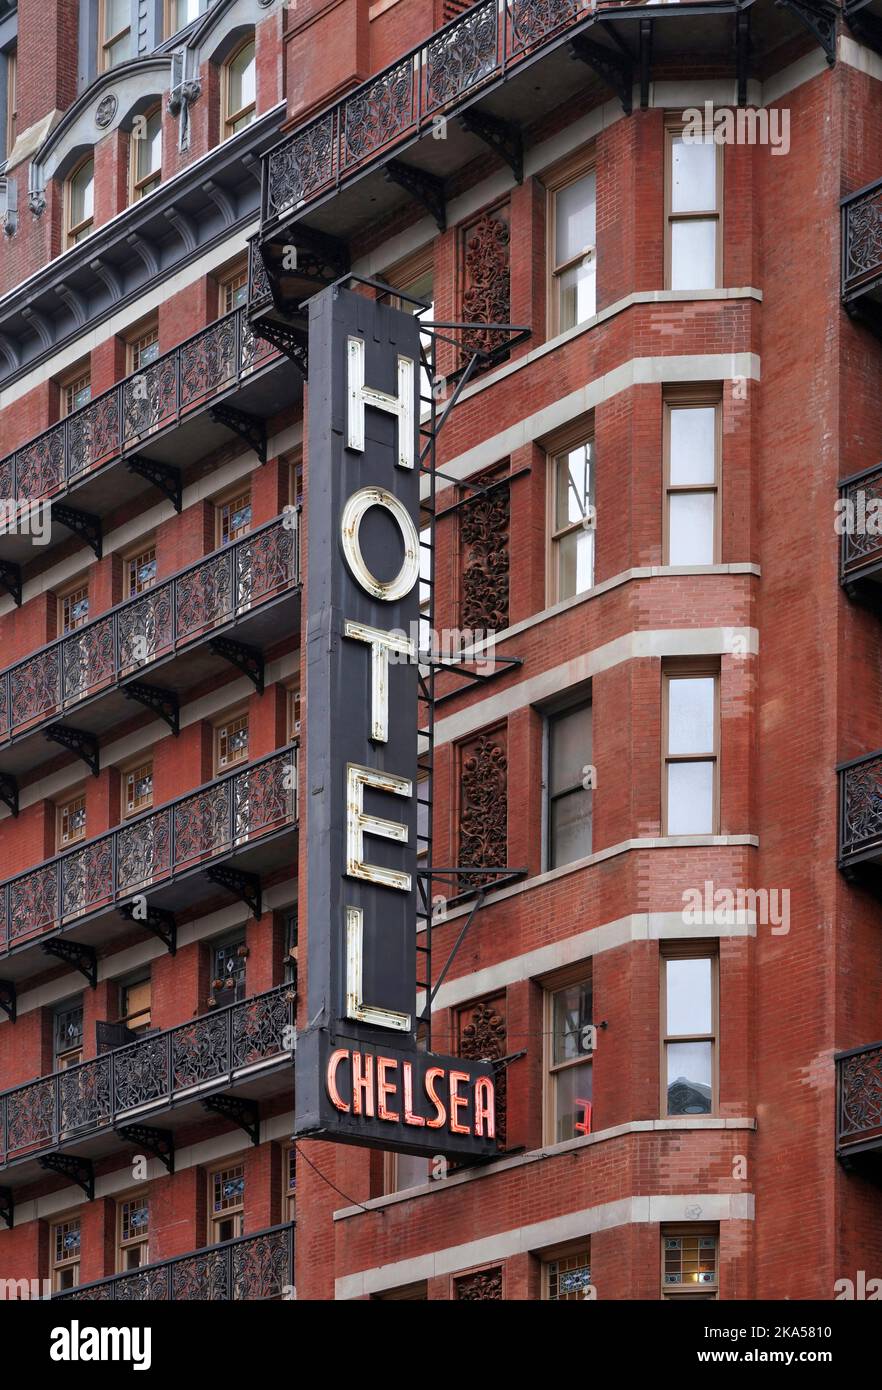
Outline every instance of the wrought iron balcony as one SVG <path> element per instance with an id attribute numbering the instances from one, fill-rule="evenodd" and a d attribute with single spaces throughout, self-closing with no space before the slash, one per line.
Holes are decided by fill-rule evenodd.
<path id="1" fill-rule="evenodd" d="M 882 580 L 882 465 L 878 464 L 842 480 L 839 484 L 839 524 L 841 529 L 840 552 L 840 581 L 851 596 L 882 600 L 882 591 L 876 587 Z"/>
<path id="2" fill-rule="evenodd" d="M 153 486 L 178 508 L 187 466 L 229 440 L 231 430 L 244 435 L 250 445 L 265 453 L 264 421 L 285 402 L 298 399 L 301 377 L 270 343 L 252 333 L 244 306 L 228 313 L 0 460 L 0 498 L 32 502 L 50 498 L 51 542 L 77 528 L 96 549 L 100 549 L 100 518 Z M 24 527 L 10 528 L 0 541 L 1 560 L 19 564 L 33 557 L 33 539 Z"/>
<path id="3" fill-rule="evenodd" d="M 294 1250 L 295 1222 L 251 1234 L 165 1261 L 147 1265 L 136 1271 L 93 1282 L 52 1297 L 58 1301 L 138 1301 L 277 1300 L 285 1297 L 295 1284 Z"/>
<path id="4" fill-rule="evenodd" d="M 253 531 L 37 651 L 0 674 L 0 774 L 14 777 L 57 755 L 57 743 L 30 737 L 72 719 L 78 730 L 94 738 L 133 716 L 132 700 L 140 700 L 174 723 L 177 695 L 247 657 L 248 673 L 257 685 L 262 681 L 262 652 L 285 636 L 299 631 L 299 510 L 293 509 L 280 518 Z M 239 648 L 228 646 L 233 637 Z"/>
<path id="5" fill-rule="evenodd" d="M 876 332 L 882 332 L 882 178 L 841 200 L 842 232 L 842 299 L 849 312 L 865 317 Z"/>
<path id="6" fill-rule="evenodd" d="M 841 764 L 837 769 L 839 780 L 839 823 L 838 852 L 839 868 L 849 874 L 861 872 L 872 881 L 876 876 L 876 866 L 882 863 L 882 750 Z"/>
<path id="7" fill-rule="evenodd" d="M 218 886 L 206 887 L 204 877 L 225 887 L 217 865 L 235 870 L 251 886 L 250 907 L 259 916 L 259 879 L 293 864 L 296 854 L 298 748 L 294 745 L 211 781 L 200 788 L 44 862 L 40 866 L 0 883 L 0 958 L 5 957 L 2 973 L 6 983 L 46 967 L 30 948 L 60 934 L 89 952 L 143 920 L 149 928 L 151 919 L 131 916 L 132 899 L 142 895 L 151 909 L 172 918 L 176 913 L 198 907 Z"/>
<path id="8" fill-rule="evenodd" d="M 28 1180 L 41 1154 L 78 1149 L 93 1157 L 126 1141 L 127 1126 L 151 1123 L 160 1115 L 167 1136 L 182 1124 L 191 1124 L 205 1097 L 235 1088 L 236 1097 L 256 1098 L 293 1086 L 291 1030 L 294 1023 L 294 986 L 286 985 L 204 1015 L 176 1027 L 154 1033 L 88 1061 L 0 1094 L 0 1168 L 28 1165 L 14 1176 Z M 96 1134 L 104 1137 L 101 1146 L 94 1142 Z"/>
<path id="9" fill-rule="evenodd" d="M 837 1079 L 837 1156 L 845 1162 L 853 1161 L 859 1155 L 869 1156 L 869 1162 L 876 1163 L 882 1158 L 882 1041 L 871 1045 L 842 1052 L 836 1055 Z"/>

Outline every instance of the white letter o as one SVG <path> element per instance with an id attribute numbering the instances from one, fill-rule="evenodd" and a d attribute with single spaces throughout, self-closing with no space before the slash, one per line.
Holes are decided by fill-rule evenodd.
<path id="1" fill-rule="evenodd" d="M 341 537 L 344 555 L 352 575 L 362 588 L 372 596 L 385 602 L 394 602 L 409 594 L 419 579 L 419 538 L 412 519 L 403 504 L 387 490 L 377 487 L 365 487 L 354 493 L 345 504 L 341 519 Z M 386 582 L 379 581 L 366 566 L 360 545 L 359 533 L 361 523 L 368 510 L 374 506 L 385 508 L 397 523 L 404 545 L 404 560 L 397 576 Z"/>

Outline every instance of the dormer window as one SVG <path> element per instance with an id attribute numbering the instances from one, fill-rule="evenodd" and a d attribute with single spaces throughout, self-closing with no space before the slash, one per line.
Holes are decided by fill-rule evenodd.
<path id="1" fill-rule="evenodd" d="M 251 38 L 241 45 L 228 60 L 224 70 L 224 133 L 225 139 L 249 125 L 254 118 L 256 105 L 256 59 L 254 38 Z"/>

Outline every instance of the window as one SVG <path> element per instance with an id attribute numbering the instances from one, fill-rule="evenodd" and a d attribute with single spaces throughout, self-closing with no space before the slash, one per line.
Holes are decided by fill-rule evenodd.
<path id="1" fill-rule="evenodd" d="M 664 835 L 695 835 L 716 833 L 718 818 L 717 768 L 718 764 L 718 674 L 714 670 L 675 666 L 664 671 L 663 735 L 665 751 L 664 786 Z"/>
<path id="2" fill-rule="evenodd" d="M 402 1153 L 387 1152 L 384 1156 L 384 1194 L 389 1195 L 425 1185 L 430 1181 L 430 1160 L 424 1157 Z"/>
<path id="3" fill-rule="evenodd" d="M 584 1248 L 564 1253 L 556 1258 L 543 1260 L 543 1299 L 550 1301 L 580 1301 L 586 1297 L 591 1284 L 590 1261 L 590 1249 L 586 1241 Z"/>
<path id="4" fill-rule="evenodd" d="M 117 1269 L 120 1273 L 139 1268 L 149 1262 L 149 1202 L 146 1194 L 141 1194 L 123 1200 L 117 1203 Z"/>
<path id="5" fill-rule="evenodd" d="M 131 552 L 124 558 L 126 597 L 134 597 L 153 587 L 157 576 L 156 544 L 142 542 L 136 551 Z"/>
<path id="6" fill-rule="evenodd" d="M 431 247 L 409 258 L 389 271 L 385 278 L 405 295 L 411 296 L 428 304 L 428 309 L 424 310 L 409 299 L 390 296 L 388 303 L 403 312 L 420 317 L 420 321 L 431 322 L 434 318 L 434 260 L 433 251 Z M 421 364 L 419 373 L 421 410 L 427 410 L 432 393 L 432 383 L 428 371 Z M 432 338 L 427 331 L 420 336 L 421 345 L 431 360 Z"/>
<path id="7" fill-rule="evenodd" d="M 283 1147 L 282 1158 L 283 1202 L 283 1220 L 288 1221 L 294 1221 L 296 1214 L 296 1149 L 294 1143 Z"/>
<path id="8" fill-rule="evenodd" d="M 131 375 L 154 363 L 159 355 L 159 334 L 158 325 L 154 323 L 141 331 L 135 336 L 129 339 L 127 344 L 128 354 L 128 370 Z"/>
<path id="9" fill-rule="evenodd" d="M 296 908 L 287 911 L 284 916 L 284 972 L 285 982 L 296 985 L 297 979 L 298 933 L 298 913 Z"/>
<path id="10" fill-rule="evenodd" d="M 418 859 L 425 859 L 428 855 L 431 837 L 431 805 L 429 800 L 430 788 L 430 780 L 428 771 L 419 771 L 417 781 L 417 821 L 416 842 Z"/>
<path id="11" fill-rule="evenodd" d="M 16 48 L 10 48 L 5 55 L 6 81 L 6 111 L 5 144 L 4 158 L 8 159 L 16 142 L 17 134 L 17 52 Z"/>
<path id="12" fill-rule="evenodd" d="M 718 1230 L 708 1226 L 680 1228 L 662 1226 L 662 1297 L 716 1300 L 718 1293 Z"/>
<path id="13" fill-rule="evenodd" d="M 591 1132 L 592 1064 L 593 1045 L 592 1028 L 592 980 L 588 977 L 546 992 L 547 1094 L 547 1142 L 554 1143 L 565 1141 Z"/>
<path id="14" fill-rule="evenodd" d="M 550 281 L 549 336 L 563 332 L 592 317 L 596 311 L 596 178 L 594 170 L 585 171 L 584 165 L 577 175 L 563 173 L 549 180 L 547 213 Z"/>
<path id="15" fill-rule="evenodd" d="M 550 535 L 550 598 L 552 603 L 573 597 L 590 589 L 594 583 L 595 545 L 595 474 L 594 443 L 590 440 L 581 442 L 554 455 L 551 460 Z"/>
<path id="16" fill-rule="evenodd" d="M 165 31 L 166 37 L 172 36 L 207 10 L 212 0 L 166 0 L 166 20 Z"/>
<path id="17" fill-rule="evenodd" d="M 209 1174 L 209 1192 L 208 1196 L 210 1219 L 209 1243 L 213 1244 L 232 1239 L 243 1234 L 244 1223 L 245 1178 L 243 1163 L 228 1165 Z"/>
<path id="18" fill-rule="evenodd" d="M 81 366 L 76 369 L 75 373 L 62 379 L 60 384 L 61 394 L 61 410 L 62 416 L 66 416 L 83 407 L 91 401 L 91 383 L 90 368 Z"/>
<path id="19" fill-rule="evenodd" d="M 218 944 L 213 949 L 213 968 L 212 985 L 218 996 L 218 1002 L 225 1005 L 239 1002 L 246 997 L 246 972 L 247 950 L 244 933 L 239 934 Z"/>
<path id="20" fill-rule="evenodd" d="M 133 817 L 153 807 L 153 759 L 146 759 L 122 772 L 122 812 L 124 820 Z"/>
<path id="21" fill-rule="evenodd" d="M 79 1283 L 81 1239 L 81 1227 L 79 1218 L 70 1218 L 51 1224 L 50 1233 L 51 1279 L 53 1291 L 58 1292 L 76 1287 Z"/>
<path id="22" fill-rule="evenodd" d="M 301 732 L 301 693 L 299 684 L 291 686 L 286 689 L 286 719 L 287 741 L 290 742 L 299 737 Z"/>
<path id="23" fill-rule="evenodd" d="M 144 115 L 135 117 L 131 136 L 130 151 L 130 201 L 136 202 L 158 187 L 161 181 L 162 145 L 162 111 L 160 105 Z"/>
<path id="24" fill-rule="evenodd" d="M 59 635 L 65 635 L 85 625 L 89 617 L 89 587 L 88 580 L 80 580 L 58 596 L 58 619 Z"/>
<path id="25" fill-rule="evenodd" d="M 666 243 L 668 288 L 675 290 L 697 290 L 717 287 L 719 282 L 721 254 L 720 211 L 722 196 L 722 169 L 721 148 L 714 143 L 711 132 L 702 140 L 690 138 L 677 128 L 667 131 L 667 226 Z"/>
<path id="26" fill-rule="evenodd" d="M 693 945 L 677 951 L 671 950 L 662 955 L 661 1005 L 664 1028 L 662 1044 L 662 1114 L 670 1116 L 685 1115 L 706 1115 L 714 1113 L 717 1010 L 717 956 L 706 949 Z"/>
<path id="27" fill-rule="evenodd" d="M 547 805 L 548 868 L 556 868 L 590 854 L 592 845 L 592 792 L 591 787 L 592 731 L 592 708 L 589 702 L 549 716 L 547 723 L 548 744 L 547 753 Z"/>
<path id="28" fill-rule="evenodd" d="M 131 55 L 131 7 L 130 0 L 99 0 L 99 71 L 106 71 L 126 61 Z"/>
<path id="29" fill-rule="evenodd" d="M 84 792 L 57 806 L 57 851 L 60 852 L 72 844 L 84 839 L 86 835 L 86 801 Z"/>
<path id="30" fill-rule="evenodd" d="M 66 245 L 70 247 L 84 240 L 93 231 L 94 217 L 94 160 L 90 157 L 81 163 L 67 181 L 66 218 Z"/>
<path id="31" fill-rule="evenodd" d="M 248 294 L 248 285 L 247 266 L 241 265 L 221 278 L 219 282 L 220 298 L 219 311 L 222 316 L 247 303 Z"/>
<path id="32" fill-rule="evenodd" d="M 54 1012 L 53 1027 L 54 1071 L 66 1070 L 82 1061 L 83 1038 L 83 1006 L 81 998 L 56 1007 Z"/>
<path id="33" fill-rule="evenodd" d="M 256 100 L 256 65 L 254 40 L 250 39 L 240 46 L 227 63 L 224 70 L 224 100 L 225 136 L 228 137 L 247 126 L 254 119 Z"/>
<path id="34" fill-rule="evenodd" d="M 152 992 L 151 980 L 148 976 L 120 985 L 120 1015 L 119 1022 L 125 1024 L 130 1031 L 138 1033 L 144 1032 L 151 1027 Z"/>
<path id="35" fill-rule="evenodd" d="M 215 776 L 235 764 L 246 761 L 248 757 L 249 733 L 249 719 L 248 712 L 227 716 L 215 729 Z"/>
<path id="36" fill-rule="evenodd" d="M 721 444 L 721 408 L 719 399 L 696 397 L 694 401 L 669 399 L 665 404 L 664 438 L 665 480 L 667 498 L 665 522 L 665 563 L 672 565 L 709 565 L 718 561 L 720 548 L 717 509 Z"/>
<path id="37" fill-rule="evenodd" d="M 238 489 L 235 494 L 216 503 L 216 544 L 221 547 L 238 539 L 250 531 L 252 518 L 251 489 Z"/>

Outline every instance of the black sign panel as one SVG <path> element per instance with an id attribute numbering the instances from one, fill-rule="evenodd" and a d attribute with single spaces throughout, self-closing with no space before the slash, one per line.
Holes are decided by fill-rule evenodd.
<path id="1" fill-rule="evenodd" d="M 416 1045 L 417 789 L 419 566 L 419 322 L 411 316 L 351 292 L 332 287 L 310 303 L 308 430 L 309 471 L 306 688 L 307 700 L 307 867 L 308 1029 L 297 1039 L 296 1133 L 413 1152 L 475 1154 L 493 1152 L 493 1068 L 420 1052 Z"/>

